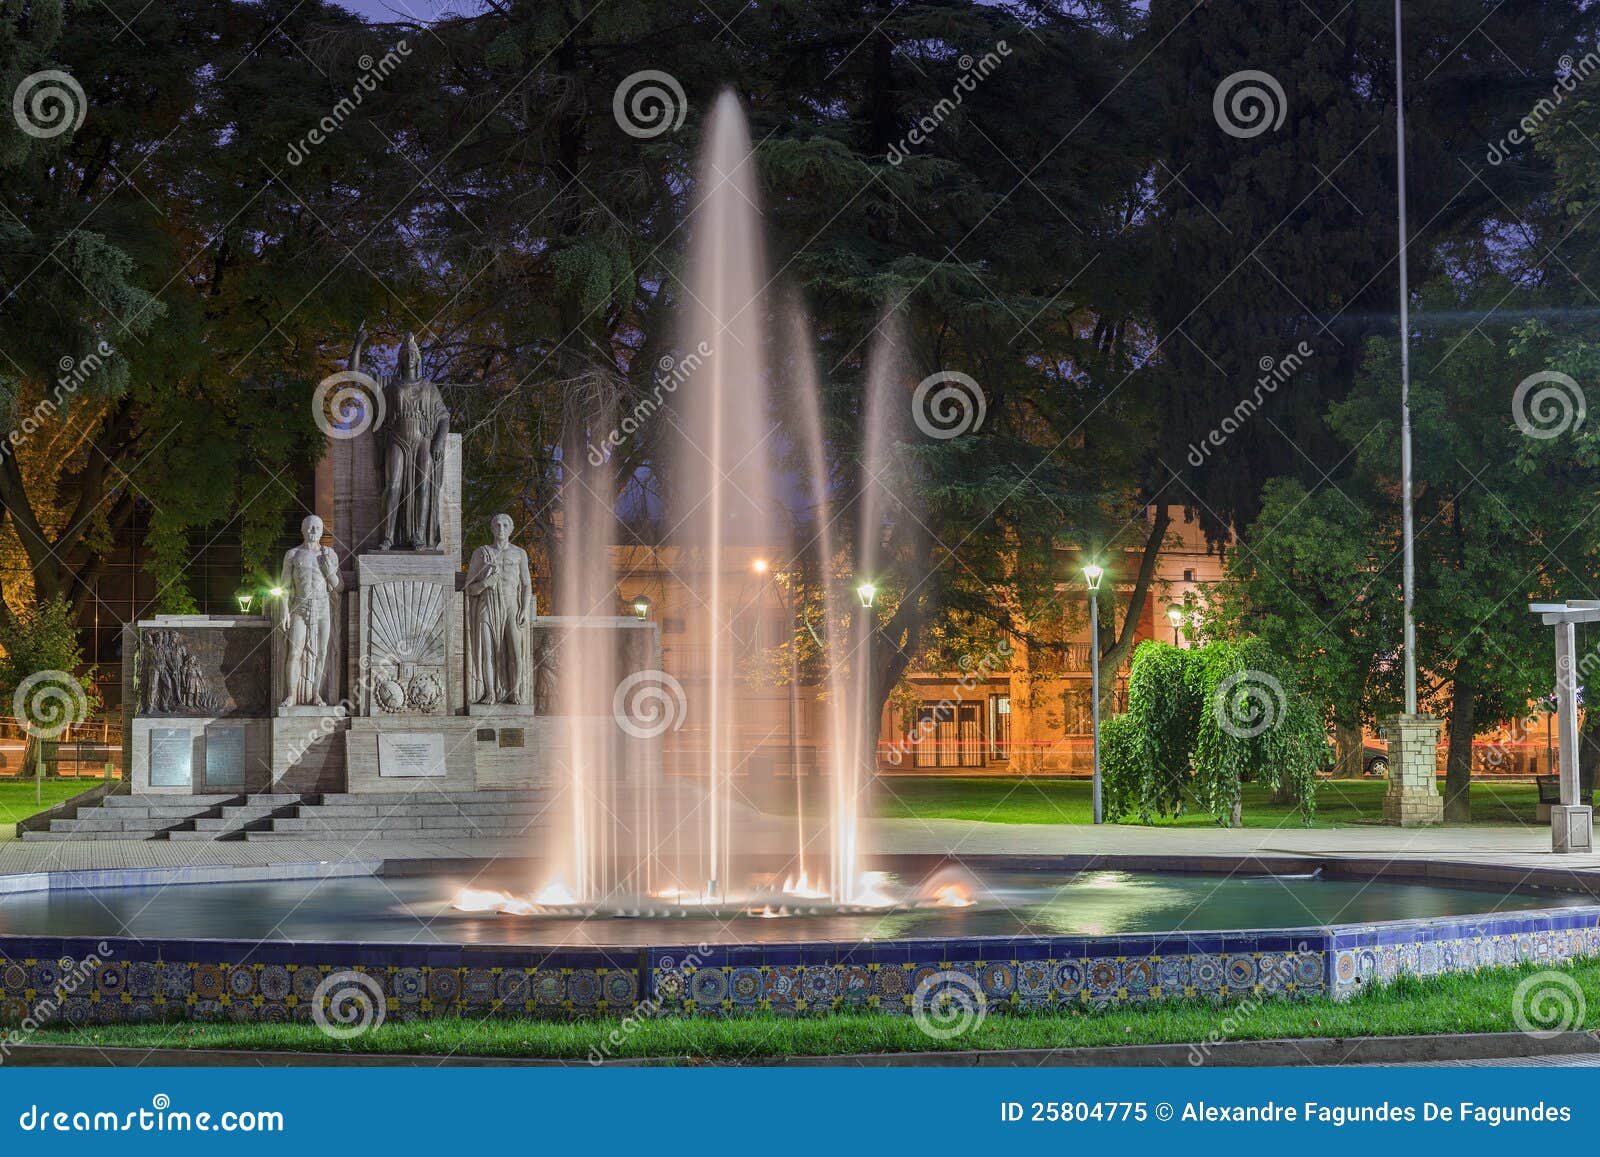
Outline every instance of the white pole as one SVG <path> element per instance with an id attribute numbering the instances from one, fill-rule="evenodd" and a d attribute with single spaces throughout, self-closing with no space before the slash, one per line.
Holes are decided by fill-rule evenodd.
<path id="1" fill-rule="evenodd" d="M 1399 290 L 1399 319 L 1401 362 L 1401 441 L 1404 633 L 1405 683 L 1405 709 L 1408 716 L 1418 713 L 1417 693 L 1416 637 L 1414 614 L 1414 562 L 1411 422 L 1409 402 L 1410 382 L 1406 193 L 1402 20 L 1400 0 L 1395 0 L 1395 47 Z"/>

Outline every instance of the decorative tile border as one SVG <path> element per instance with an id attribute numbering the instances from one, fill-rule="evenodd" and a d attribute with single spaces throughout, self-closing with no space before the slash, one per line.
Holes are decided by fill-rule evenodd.
<path id="1" fill-rule="evenodd" d="M 644 1012 L 716 1017 L 760 1013 L 798 1017 L 854 1008 L 909 1014 L 918 985 L 936 972 L 963 972 L 996 1010 L 1014 1011 L 1197 999 L 1342 997 L 1405 973 L 1432 975 L 1533 961 L 1551 963 L 1600 955 L 1600 906 L 1315 929 L 1100 938 L 999 938 L 553 951 L 539 948 L 338 943 L 0 938 L 0 1025 L 18 1024 L 48 1005 L 56 1018 L 75 1024 L 181 1020 L 308 1021 L 319 983 L 333 972 L 354 971 L 373 977 L 387 1000 L 387 1017 L 403 1021 L 444 1017 L 525 1017 L 565 1019 Z"/>

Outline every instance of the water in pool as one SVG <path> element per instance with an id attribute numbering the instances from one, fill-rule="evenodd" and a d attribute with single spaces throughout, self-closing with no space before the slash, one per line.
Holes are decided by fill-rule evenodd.
<path id="1" fill-rule="evenodd" d="M 1254 928 L 1285 928 L 1547 908 L 1585 903 L 1578 895 L 1509 893 L 1428 884 L 1296 877 L 1233 877 L 1088 870 L 1075 873 L 992 873 L 985 876 L 991 903 L 968 909 L 927 909 L 884 914 L 798 916 L 773 919 L 631 919 L 523 918 L 453 911 L 447 901 L 464 881 L 439 877 L 361 878 L 63 891 L 0 897 L 0 934 L 465 943 L 491 943 L 560 946 L 639 946 L 678 943 L 737 943 L 831 940 L 849 941 L 942 936 L 1089 935 Z"/>

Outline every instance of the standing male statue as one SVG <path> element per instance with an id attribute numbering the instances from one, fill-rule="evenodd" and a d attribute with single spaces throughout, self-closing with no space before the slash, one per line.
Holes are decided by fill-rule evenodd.
<path id="1" fill-rule="evenodd" d="M 469 601 L 469 643 L 474 657 L 472 702 L 479 704 L 527 704 L 526 632 L 532 603 L 532 591 L 527 552 L 510 542 L 512 519 L 501 513 L 490 520 L 492 543 L 477 549 L 470 559 L 465 588 Z"/>
<path id="2" fill-rule="evenodd" d="M 301 521 L 302 544 L 285 553 L 279 585 L 283 592 L 279 629 L 285 634 L 283 706 L 326 706 L 324 683 L 331 650 L 333 621 L 332 596 L 342 588 L 335 551 L 321 545 L 323 522 L 314 514 Z"/>
<path id="3" fill-rule="evenodd" d="M 414 334 L 408 333 L 401 351 L 396 374 L 376 376 L 383 393 L 382 426 L 378 432 L 383 478 L 383 530 L 378 549 L 437 550 L 442 540 L 441 515 L 444 463 L 450 416 L 438 386 L 423 374 L 420 350 Z M 365 328 L 359 331 L 349 366 L 360 371 Z"/>

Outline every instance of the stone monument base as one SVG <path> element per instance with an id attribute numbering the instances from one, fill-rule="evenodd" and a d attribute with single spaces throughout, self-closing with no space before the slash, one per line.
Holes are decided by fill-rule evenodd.
<path id="1" fill-rule="evenodd" d="M 1552 850 L 1556 853 L 1589 853 L 1593 851 L 1592 827 L 1592 807 L 1585 805 L 1551 805 Z"/>
<path id="2" fill-rule="evenodd" d="M 1407 827 L 1431 826 L 1443 823 L 1443 801 L 1438 791 L 1436 772 L 1436 750 L 1443 722 L 1430 716 L 1400 714 L 1386 720 L 1389 761 L 1389 787 L 1383 802 L 1383 817 L 1386 824 Z"/>

